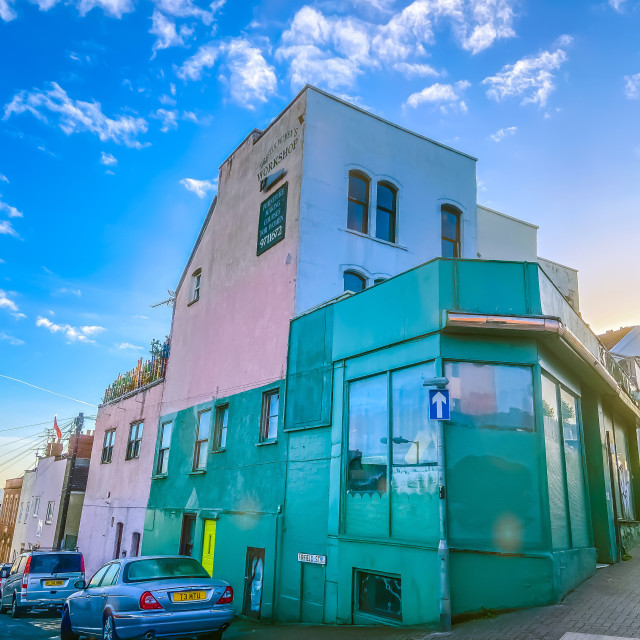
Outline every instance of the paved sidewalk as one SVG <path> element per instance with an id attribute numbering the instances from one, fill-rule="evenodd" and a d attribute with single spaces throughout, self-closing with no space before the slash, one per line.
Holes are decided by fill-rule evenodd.
<path id="1" fill-rule="evenodd" d="M 243 640 L 250 638 L 265 640 L 390 640 L 453 640 L 561 640 L 594 640 L 598 636 L 640 639 L 640 546 L 632 551 L 634 559 L 597 570 L 596 574 L 567 596 L 560 604 L 516 611 L 491 618 L 479 619 L 454 626 L 452 632 L 445 634 L 431 630 L 384 627 L 278 625 L 258 624 L 242 621 L 233 625 L 225 635 L 225 640 Z"/>

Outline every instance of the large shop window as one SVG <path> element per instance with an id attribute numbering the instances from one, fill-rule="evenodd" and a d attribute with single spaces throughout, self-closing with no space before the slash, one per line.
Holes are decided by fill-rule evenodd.
<path id="1" fill-rule="evenodd" d="M 360 571 L 356 571 L 357 608 L 359 612 L 396 620 L 402 620 L 401 593 L 401 577 L 393 577 Z"/>
<path id="2" fill-rule="evenodd" d="M 544 374 L 542 380 L 542 392 L 549 501 L 552 539 L 552 545 L 555 550 L 590 546 L 590 541 L 581 438 L 581 432 L 579 424 L 579 403 L 576 397 Z"/>
<path id="3" fill-rule="evenodd" d="M 369 196 L 369 189 L 370 181 L 364 174 L 357 172 L 349 172 L 349 178 L 348 201 L 348 210 L 347 227 L 352 230 L 367 234 L 368 230 Z"/>
<path id="4" fill-rule="evenodd" d="M 436 461 L 436 427 L 428 419 L 428 391 L 422 386 L 425 379 L 433 376 L 433 363 L 427 363 L 355 381 L 349 384 L 349 441 L 347 459 L 346 531 L 355 535 L 390 536 L 408 539 L 435 540 L 437 535 L 437 480 L 434 466 Z"/>
<path id="5" fill-rule="evenodd" d="M 445 364 L 445 374 L 448 379 L 451 398 L 452 422 L 469 427 L 477 427 L 524 431 L 534 431 L 533 388 L 532 373 L 530 367 L 503 365 L 480 364 L 464 362 L 450 362 Z"/>
<path id="6" fill-rule="evenodd" d="M 531 549 L 539 549 L 543 538 L 540 508 L 541 494 L 539 484 L 538 439 L 535 429 L 532 367 L 463 362 L 446 362 L 445 375 L 449 381 L 451 418 L 446 424 L 447 507 L 450 539 L 455 545 L 470 545 L 500 552 L 518 553 Z"/>

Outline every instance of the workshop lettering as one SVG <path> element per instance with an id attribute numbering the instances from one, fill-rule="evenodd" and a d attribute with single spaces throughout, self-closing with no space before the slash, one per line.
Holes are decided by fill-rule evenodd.
<path id="1" fill-rule="evenodd" d="M 296 126 L 278 138 L 270 148 L 260 164 L 260 170 L 258 174 L 258 180 L 261 180 L 271 173 L 285 158 L 297 148 L 298 140 L 298 128 Z M 290 141 L 277 155 L 273 155 L 281 145 L 286 143 Z"/>

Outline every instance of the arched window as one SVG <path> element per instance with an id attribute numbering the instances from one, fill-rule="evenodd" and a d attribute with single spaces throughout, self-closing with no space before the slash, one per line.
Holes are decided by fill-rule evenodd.
<path id="1" fill-rule="evenodd" d="M 459 258 L 461 254 L 460 225 L 461 211 L 450 205 L 443 205 L 441 209 L 441 227 L 442 249 L 442 257 L 449 258 Z"/>
<path id="2" fill-rule="evenodd" d="M 344 271 L 344 291 L 351 291 L 355 293 L 358 293 L 362 291 L 366 288 L 366 279 L 360 274 L 354 271 Z"/>
<path id="3" fill-rule="evenodd" d="M 364 174 L 357 172 L 349 172 L 348 210 L 347 228 L 362 233 L 368 233 L 369 192 L 369 180 Z"/>
<path id="4" fill-rule="evenodd" d="M 380 181 L 377 185 L 376 235 L 376 237 L 380 239 L 395 243 L 396 241 L 396 218 L 397 190 L 391 185 Z"/>

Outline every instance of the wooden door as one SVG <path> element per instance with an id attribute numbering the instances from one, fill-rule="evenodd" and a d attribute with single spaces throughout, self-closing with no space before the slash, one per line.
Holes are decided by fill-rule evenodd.
<path id="1" fill-rule="evenodd" d="M 215 544 L 216 527 L 217 523 L 216 520 L 208 519 L 204 521 L 202 561 L 203 566 L 212 577 L 213 572 Z"/>

